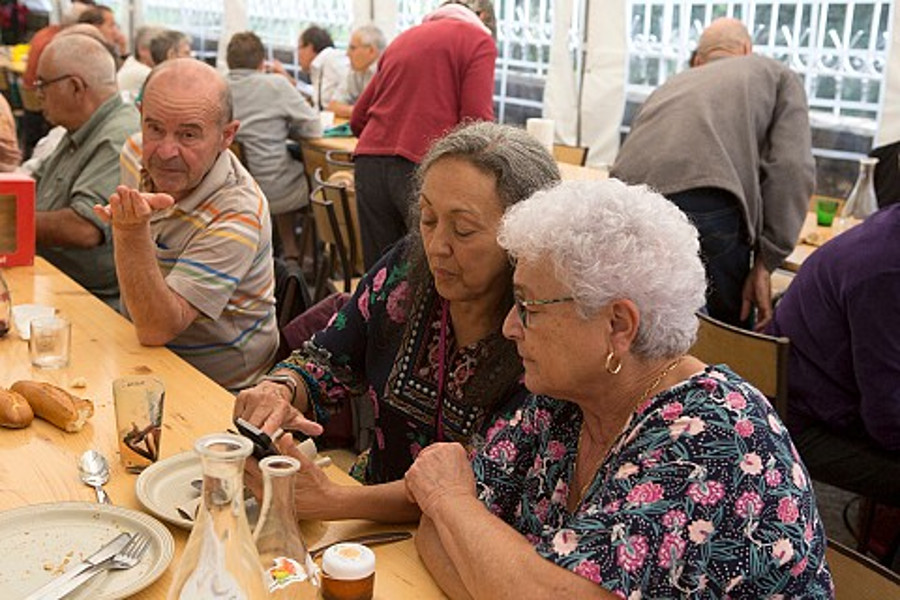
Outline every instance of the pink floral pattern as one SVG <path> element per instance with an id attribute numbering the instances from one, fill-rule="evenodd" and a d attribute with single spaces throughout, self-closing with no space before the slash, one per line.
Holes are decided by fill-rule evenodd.
<path id="1" fill-rule="evenodd" d="M 772 428 L 772 409 L 756 390 L 722 367 L 710 367 L 702 374 L 652 399 L 644 410 L 635 416 L 597 473 L 597 479 L 573 514 L 567 507 L 582 414 L 575 405 L 535 396 L 472 460 L 480 496 L 505 506 L 501 518 L 527 536 L 541 555 L 625 598 L 696 598 L 831 597 L 831 579 L 824 558 L 824 534 L 802 464 L 795 460 L 785 428 Z M 511 441 L 519 451 L 511 463 L 504 442 Z M 496 459 L 494 447 L 505 448 Z"/>

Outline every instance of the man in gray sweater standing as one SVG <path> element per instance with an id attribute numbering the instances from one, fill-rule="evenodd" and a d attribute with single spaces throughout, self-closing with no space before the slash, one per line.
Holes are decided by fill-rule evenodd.
<path id="1" fill-rule="evenodd" d="M 707 307 L 712 316 L 729 323 L 762 329 L 772 317 L 770 274 L 794 248 L 814 188 L 815 166 L 811 151 L 811 137 L 805 91 L 799 77 L 778 61 L 752 54 L 752 42 L 744 25 L 735 19 L 725 18 L 714 21 L 703 33 L 696 49 L 695 67 L 672 77 L 652 93 L 642 106 L 612 168 L 611 175 L 632 184 L 645 183 L 674 201 L 698 227 L 709 284 Z"/>

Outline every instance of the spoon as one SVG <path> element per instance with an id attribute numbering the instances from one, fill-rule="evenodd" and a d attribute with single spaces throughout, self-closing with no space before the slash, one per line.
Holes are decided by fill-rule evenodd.
<path id="1" fill-rule="evenodd" d="M 85 484 L 95 487 L 98 502 L 106 504 L 112 504 L 108 495 L 102 487 L 109 480 L 109 466 L 105 457 L 99 452 L 95 450 L 88 450 L 80 457 L 79 464 L 80 478 Z"/>

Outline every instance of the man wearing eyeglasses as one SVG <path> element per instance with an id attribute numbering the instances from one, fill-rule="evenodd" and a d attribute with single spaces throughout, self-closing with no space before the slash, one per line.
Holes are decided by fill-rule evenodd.
<path id="1" fill-rule="evenodd" d="M 112 238 L 109 228 L 92 212 L 95 204 L 105 204 L 119 181 L 119 151 L 128 135 L 139 129 L 139 116 L 133 106 L 123 103 L 118 93 L 114 60 L 108 50 L 93 36 L 80 33 L 56 37 L 44 51 L 39 62 L 35 87 L 42 101 L 44 116 L 53 124 L 63 127 L 66 131 L 60 143 L 34 174 L 37 181 L 36 200 L 36 234 L 39 254 L 110 305 L 117 308 L 119 292 L 112 254 Z"/>
<path id="2" fill-rule="evenodd" d="M 328 104 L 327 108 L 338 117 L 349 118 L 352 112 L 353 106 L 375 74 L 377 67 L 377 62 L 386 45 L 386 39 L 382 31 L 372 23 L 360 27 L 353 31 L 346 53 L 350 61 L 350 69 L 335 99 Z"/>

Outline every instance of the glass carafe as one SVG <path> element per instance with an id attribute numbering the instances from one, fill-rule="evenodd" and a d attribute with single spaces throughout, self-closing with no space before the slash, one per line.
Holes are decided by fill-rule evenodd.
<path id="1" fill-rule="evenodd" d="M 317 569 L 308 552 L 300 532 L 294 510 L 294 477 L 300 468 L 300 461 L 288 456 L 270 456 L 260 462 L 264 485 L 263 502 L 258 523 L 253 536 L 264 569 L 268 575 L 269 592 L 271 597 L 281 600 L 314 600 L 317 596 L 319 583 Z"/>
<path id="2" fill-rule="evenodd" d="M 863 220 L 878 210 L 878 206 L 874 186 L 874 172 L 875 166 L 878 162 L 877 158 L 865 157 L 860 159 L 858 178 L 845 202 L 838 220 L 838 230 L 847 229 L 853 219 Z"/>
<path id="3" fill-rule="evenodd" d="M 268 597 L 267 586 L 245 512 L 244 501 L 243 469 L 245 460 L 252 450 L 252 444 L 248 439 L 230 434 L 223 433 L 204 436 L 195 442 L 195 451 L 200 455 L 203 469 L 202 500 L 198 514 L 168 594 L 169 600 L 255 600 Z"/>
<path id="4" fill-rule="evenodd" d="M 0 338 L 4 337 L 9 331 L 11 322 L 12 302 L 9 289 L 1 271 L 0 272 Z"/>

